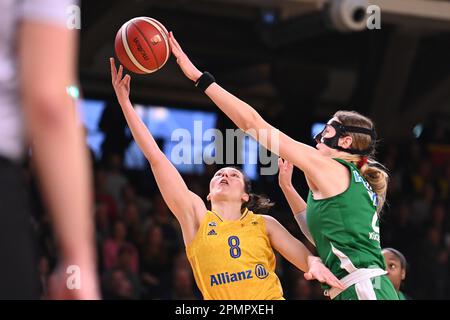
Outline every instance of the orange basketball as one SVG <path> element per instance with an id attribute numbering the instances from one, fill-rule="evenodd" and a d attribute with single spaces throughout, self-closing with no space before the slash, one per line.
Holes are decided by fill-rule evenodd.
<path id="1" fill-rule="evenodd" d="M 169 38 L 167 29 L 161 23 L 155 19 L 147 17 L 137 17 L 126 22 L 118 31 L 115 40 L 115 52 L 120 62 L 125 68 L 134 73 L 143 74 L 150 74 L 162 68 L 167 61 L 170 55 L 170 48 L 168 38 Z"/>

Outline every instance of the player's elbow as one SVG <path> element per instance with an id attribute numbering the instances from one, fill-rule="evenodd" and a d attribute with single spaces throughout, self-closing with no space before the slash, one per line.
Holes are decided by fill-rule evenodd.
<path id="1" fill-rule="evenodd" d="M 260 115 L 255 111 L 252 111 L 249 116 L 244 119 L 241 129 L 245 132 L 249 132 L 249 131 L 261 129 L 260 127 L 262 122 L 262 119 Z"/>

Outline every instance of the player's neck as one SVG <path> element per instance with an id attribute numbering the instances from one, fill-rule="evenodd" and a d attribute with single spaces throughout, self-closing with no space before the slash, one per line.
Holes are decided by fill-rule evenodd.
<path id="1" fill-rule="evenodd" d="M 212 203 L 212 210 L 220 215 L 223 219 L 232 221 L 237 220 L 239 220 L 241 216 L 241 203 L 239 202 L 221 201 L 216 202 Z"/>

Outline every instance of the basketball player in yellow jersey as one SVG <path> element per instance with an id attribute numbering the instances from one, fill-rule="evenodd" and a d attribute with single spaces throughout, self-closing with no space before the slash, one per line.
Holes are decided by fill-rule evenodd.
<path id="1" fill-rule="evenodd" d="M 189 190 L 179 173 L 159 148 L 149 131 L 134 110 L 129 98 L 131 77 L 127 75 L 122 78 L 123 70 L 121 65 L 117 73 L 114 60 L 110 59 L 113 86 L 127 122 L 135 140 L 149 162 L 159 188 L 166 203 L 180 223 L 188 257 L 194 272 L 196 282 L 205 299 L 240 299 L 244 300 L 255 299 L 283 299 L 283 292 L 278 278 L 275 272 L 275 257 L 272 247 L 298 268 L 305 272 L 305 278 L 309 280 L 316 279 L 342 289 L 342 285 L 323 264 L 318 257 L 314 257 L 300 241 L 295 238 L 277 221 L 269 216 L 255 214 L 249 210 L 267 209 L 271 204 L 267 199 L 251 194 L 249 182 L 239 170 L 230 167 L 221 169 L 215 174 L 210 183 L 210 192 L 207 199 L 211 202 L 212 209 L 208 210 L 201 198 Z"/>
<path id="2" fill-rule="evenodd" d="M 205 299 L 282 299 L 283 293 L 280 282 L 275 272 L 275 257 L 269 236 L 268 231 L 282 226 L 272 226 L 276 222 L 273 218 L 254 213 L 246 208 L 238 209 L 239 216 L 227 219 L 216 211 L 218 207 L 215 200 L 217 194 L 213 195 L 209 194 L 208 198 L 213 200 L 213 209 L 207 211 L 191 243 L 186 246 L 187 256 L 192 266 L 197 284 Z M 243 203 L 248 207 L 266 211 L 271 204 L 267 199 L 250 193 L 250 183 L 240 170 L 233 168 L 223 168 L 216 173 L 211 181 L 210 187 L 212 192 L 221 193 L 235 187 L 245 191 L 253 203 Z M 241 187 L 244 180 L 244 188 Z M 291 246 L 294 251 L 295 246 Z M 266 221 L 270 219 L 275 221 Z"/>

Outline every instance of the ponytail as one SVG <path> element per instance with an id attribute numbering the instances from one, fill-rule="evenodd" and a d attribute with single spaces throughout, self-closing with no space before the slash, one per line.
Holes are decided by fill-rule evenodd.
<path id="1" fill-rule="evenodd" d="M 270 200 L 269 198 L 264 195 L 255 194 L 253 193 L 249 193 L 249 201 L 243 203 L 241 209 L 243 212 L 246 208 L 249 210 L 256 213 L 261 214 L 266 214 L 273 207 L 275 203 Z"/>
<path id="2" fill-rule="evenodd" d="M 249 196 L 249 201 L 242 203 L 241 210 L 242 214 L 246 208 L 251 211 L 258 214 L 267 214 L 270 209 L 276 204 L 270 200 L 266 195 L 258 194 L 253 193 L 251 181 L 240 168 L 232 167 L 238 170 L 243 174 L 244 180 L 244 190 Z"/>
<path id="3" fill-rule="evenodd" d="M 360 172 L 360 173 L 369 184 L 377 196 L 377 212 L 380 213 L 386 199 L 388 180 L 388 176 L 386 168 L 372 158 L 375 153 L 375 146 L 376 142 L 371 135 L 353 132 L 349 132 L 348 134 L 352 139 L 351 148 L 358 150 L 365 150 L 370 147 L 373 149 L 368 157 L 356 154 L 345 153 L 345 155 L 340 156 L 341 159 L 356 165 Z M 354 126 L 371 130 L 375 128 L 374 123 L 368 118 L 354 111 L 339 110 L 334 115 L 344 126 Z"/>

